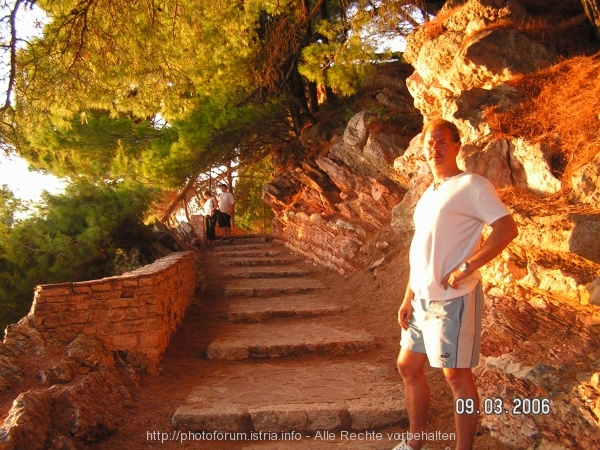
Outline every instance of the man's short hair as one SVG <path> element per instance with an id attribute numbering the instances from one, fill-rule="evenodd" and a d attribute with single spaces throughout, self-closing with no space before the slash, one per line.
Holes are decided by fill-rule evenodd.
<path id="1" fill-rule="evenodd" d="M 451 122 L 444 119 L 434 119 L 424 124 L 421 133 L 420 139 L 422 144 L 424 139 L 426 132 L 439 127 L 446 127 L 451 133 L 452 138 L 454 143 L 455 142 L 461 143 L 461 138 L 460 133 L 458 129 L 455 124 Z"/>
<path id="2" fill-rule="evenodd" d="M 222 183 L 218 185 L 220 186 L 218 187 L 224 188 L 222 187 L 228 188 L 227 184 Z"/>

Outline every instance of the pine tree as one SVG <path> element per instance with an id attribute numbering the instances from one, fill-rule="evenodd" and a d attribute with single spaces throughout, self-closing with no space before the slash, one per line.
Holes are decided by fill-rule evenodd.
<path id="1" fill-rule="evenodd" d="M 64 194 L 57 195 L 43 194 L 39 214 L 19 219 L 15 215 L 24 207 L 5 187 L 0 198 L 1 233 L 0 238 L 0 325 L 4 326 L 26 314 L 31 304 L 34 287 L 40 284 L 88 280 L 113 275 L 113 262 L 118 254 L 134 254 L 140 256 L 139 264 L 151 262 L 150 245 L 152 233 L 143 222 L 146 213 L 148 192 L 144 188 L 121 186 L 114 187 L 94 185 L 84 182 L 78 182 L 68 187 Z"/>

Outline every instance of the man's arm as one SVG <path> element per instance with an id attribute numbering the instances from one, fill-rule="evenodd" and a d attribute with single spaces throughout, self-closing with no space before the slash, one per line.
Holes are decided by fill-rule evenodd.
<path id="1" fill-rule="evenodd" d="M 227 197 L 228 209 L 227 214 L 232 215 L 233 215 L 234 207 L 234 203 L 235 203 L 233 194 L 229 193 L 229 194 Z"/>
<path id="2" fill-rule="evenodd" d="M 461 280 L 467 277 L 475 270 L 486 264 L 500 254 L 505 247 L 518 236 L 518 229 L 512 215 L 506 215 L 497 220 L 490 225 L 492 232 L 482 246 L 466 261 L 468 264 L 468 272 L 463 272 L 456 268 L 442 279 L 442 285 L 446 290 L 449 286 L 453 288 L 457 288 Z"/>

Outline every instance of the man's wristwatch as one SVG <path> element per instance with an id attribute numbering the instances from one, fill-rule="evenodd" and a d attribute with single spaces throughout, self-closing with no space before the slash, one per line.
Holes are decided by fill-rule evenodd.
<path id="1" fill-rule="evenodd" d="M 464 273 L 470 273 L 469 270 L 469 266 L 468 262 L 464 261 L 459 267 L 459 270 Z"/>

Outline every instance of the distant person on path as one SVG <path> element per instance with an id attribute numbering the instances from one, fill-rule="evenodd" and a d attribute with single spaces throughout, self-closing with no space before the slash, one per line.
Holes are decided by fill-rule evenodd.
<path id="1" fill-rule="evenodd" d="M 209 248 L 215 246 L 215 229 L 217 221 L 218 211 L 218 201 L 212 194 L 208 189 L 202 193 L 206 201 L 203 206 L 203 210 L 205 229 L 206 233 L 207 245 Z"/>
<path id="2" fill-rule="evenodd" d="M 415 230 L 409 253 L 410 273 L 408 285 L 398 312 L 398 321 L 402 328 L 397 368 L 403 380 L 410 426 L 407 439 L 394 448 L 404 450 L 421 450 L 428 449 L 426 429 L 430 394 L 424 370 L 427 358 L 431 367 L 441 368 L 452 391 L 455 404 L 456 450 L 472 450 L 478 419 L 479 399 L 471 368 L 477 366 L 479 358 L 483 294 L 479 269 L 498 255 L 518 234 L 518 229 L 509 211 L 499 198 L 492 184 L 479 175 L 461 171 L 457 165 L 457 156 L 461 147 L 459 131 L 455 125 L 445 120 L 435 120 L 424 125 L 421 135 L 424 155 L 435 181 L 425 191 L 416 206 L 413 217 Z M 485 223 L 491 227 L 492 232 L 481 246 L 481 235 Z"/>
<path id="3" fill-rule="evenodd" d="M 234 210 L 234 197 L 232 193 L 228 192 L 228 186 L 222 182 L 219 186 L 222 192 L 218 194 L 219 218 L 219 227 L 223 230 L 224 234 L 224 238 L 229 240 L 233 238 L 231 238 L 231 218 L 233 214 Z"/>

